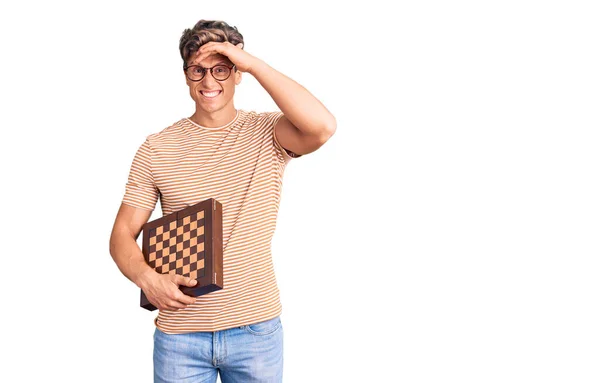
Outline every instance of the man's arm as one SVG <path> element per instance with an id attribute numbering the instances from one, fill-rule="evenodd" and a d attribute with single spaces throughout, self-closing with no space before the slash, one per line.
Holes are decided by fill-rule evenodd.
<path id="1" fill-rule="evenodd" d="M 177 287 L 180 285 L 192 286 L 196 283 L 194 279 L 172 274 L 165 275 L 157 273 L 145 262 L 142 252 L 136 241 L 144 225 L 151 216 L 151 211 L 132 207 L 122 203 L 120 207 L 111 233 L 109 250 L 112 257 L 121 272 L 130 280 L 143 290 L 150 302 L 159 309 L 168 310 L 175 310 L 194 303 L 197 299 L 186 295 Z"/>
<path id="2" fill-rule="evenodd" d="M 306 154 L 316 150 L 328 140 L 334 133 L 336 129 L 336 121 L 334 117 L 319 100 L 298 83 L 272 68 L 263 61 L 244 51 L 242 42 L 234 46 L 228 42 L 208 42 L 200 47 L 195 54 L 194 61 L 200 62 L 210 55 L 219 54 L 226 56 L 240 71 L 252 74 L 263 87 L 267 91 L 284 114 L 275 125 L 275 133 L 278 140 L 283 147 L 299 155 Z"/>
<path id="3" fill-rule="evenodd" d="M 275 125 L 275 133 L 280 144 L 285 148 L 299 155 L 310 153 L 318 149 L 334 134 L 337 125 L 334 116 L 326 109 L 324 105 L 305 88 L 293 80 L 271 67 L 262 60 L 256 59 L 252 65 L 249 71 L 270 95 L 284 114 Z"/>
<path id="4" fill-rule="evenodd" d="M 145 261 L 142 253 L 136 241 L 142 229 L 142 226 L 147 222 L 151 215 L 152 211 L 132 207 L 125 204 L 121 204 L 112 231 L 110 241 L 110 253 L 121 272 L 131 281 L 140 287 L 140 276 L 145 272 L 153 271 Z"/>

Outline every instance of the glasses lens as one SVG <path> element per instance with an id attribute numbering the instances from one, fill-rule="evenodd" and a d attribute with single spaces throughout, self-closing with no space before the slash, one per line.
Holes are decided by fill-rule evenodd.
<path id="1" fill-rule="evenodd" d="M 205 71 L 202 67 L 196 66 L 189 66 L 186 72 L 188 76 L 191 80 L 199 80 L 203 78 L 204 76 Z"/>
<path id="2" fill-rule="evenodd" d="M 224 80 L 228 78 L 230 74 L 230 70 L 228 66 L 219 65 L 214 67 L 212 72 L 214 76 L 217 80 Z"/>

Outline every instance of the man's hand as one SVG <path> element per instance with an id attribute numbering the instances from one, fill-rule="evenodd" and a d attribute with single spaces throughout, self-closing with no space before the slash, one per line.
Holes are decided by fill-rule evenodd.
<path id="1" fill-rule="evenodd" d="M 215 54 L 220 54 L 227 57 L 232 63 L 236 65 L 237 69 L 243 72 L 250 72 L 252 68 L 259 60 L 242 49 L 243 44 L 241 43 L 234 45 L 229 42 L 209 42 L 200 47 L 200 48 L 195 54 L 192 63 L 197 65 L 202 61 L 208 57 Z"/>
<path id="2" fill-rule="evenodd" d="M 160 274 L 152 270 L 150 270 L 140 278 L 140 286 L 144 292 L 149 302 L 160 310 L 176 310 L 184 308 L 196 302 L 196 298 L 184 294 L 179 288 L 180 285 L 192 287 L 197 283 L 195 279 L 174 274 Z"/>

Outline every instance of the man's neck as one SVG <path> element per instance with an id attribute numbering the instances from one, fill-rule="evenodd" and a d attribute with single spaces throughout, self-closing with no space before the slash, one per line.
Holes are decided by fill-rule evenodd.
<path id="1" fill-rule="evenodd" d="M 196 111 L 190 118 L 193 122 L 201 126 L 209 128 L 214 128 L 226 125 L 230 122 L 233 121 L 236 116 L 237 112 L 236 108 L 231 107 L 226 110 L 221 110 L 217 112 L 213 113 L 209 113 L 203 110 L 196 109 Z"/>

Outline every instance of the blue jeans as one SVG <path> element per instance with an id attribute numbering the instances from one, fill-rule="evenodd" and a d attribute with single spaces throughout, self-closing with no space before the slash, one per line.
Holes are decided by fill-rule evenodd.
<path id="1" fill-rule="evenodd" d="M 283 330 L 280 317 L 250 325 L 213 332 L 198 332 L 183 334 L 167 334 L 156 328 L 154 335 L 153 361 L 154 365 L 154 383 L 165 383 L 178 382 L 185 383 L 216 382 L 218 372 L 222 383 L 243 382 L 282 382 L 283 364 Z"/>

